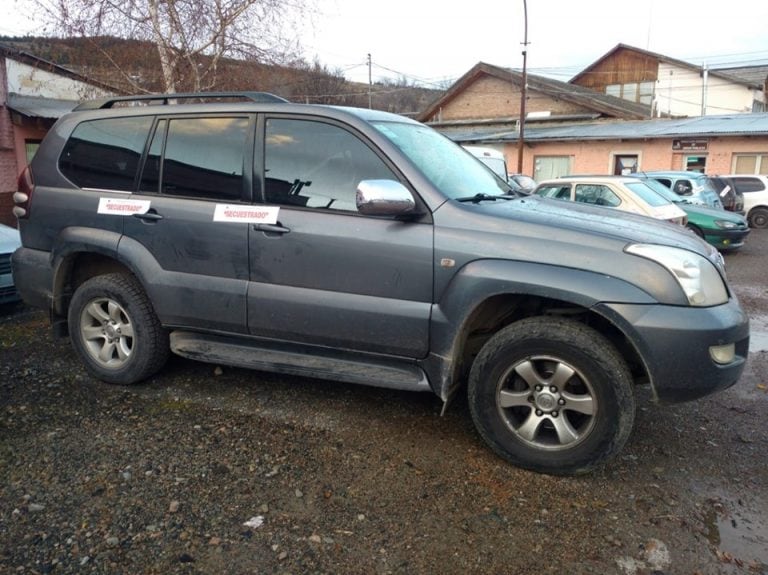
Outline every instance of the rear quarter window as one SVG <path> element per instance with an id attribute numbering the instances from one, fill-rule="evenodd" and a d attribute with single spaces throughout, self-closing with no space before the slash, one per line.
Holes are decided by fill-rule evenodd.
<path id="1" fill-rule="evenodd" d="M 743 193 L 757 192 L 762 191 L 766 189 L 764 183 L 758 178 L 754 178 L 744 177 L 742 178 L 734 178 L 734 183 L 737 190 Z"/>
<path id="2" fill-rule="evenodd" d="M 101 119 L 83 122 L 76 127 L 65 145 L 59 160 L 59 168 L 62 174 L 79 187 L 108 190 L 133 191 L 141 156 L 153 121 L 152 117 L 130 117 Z"/>

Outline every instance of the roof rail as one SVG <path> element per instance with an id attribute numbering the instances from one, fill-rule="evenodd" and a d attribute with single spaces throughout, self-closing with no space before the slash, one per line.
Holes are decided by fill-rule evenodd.
<path id="1" fill-rule="evenodd" d="M 116 103 L 133 102 L 160 103 L 164 105 L 170 104 L 171 100 L 194 99 L 220 99 L 224 98 L 235 99 L 243 99 L 258 103 L 287 103 L 288 100 L 270 93 L 244 91 L 246 92 L 207 92 L 185 93 L 153 94 L 101 98 L 83 102 L 73 110 L 77 111 L 103 109 L 112 108 Z"/>

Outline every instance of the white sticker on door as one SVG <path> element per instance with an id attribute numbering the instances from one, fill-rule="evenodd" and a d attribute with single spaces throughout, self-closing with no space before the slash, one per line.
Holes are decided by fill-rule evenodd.
<path id="1" fill-rule="evenodd" d="M 280 207 L 276 206 L 252 206 L 230 205 L 217 204 L 214 213 L 213 220 L 219 222 L 255 223 L 266 224 L 277 224 Z"/>
<path id="2" fill-rule="evenodd" d="M 112 198 L 100 198 L 98 208 L 98 213 L 105 214 L 125 216 L 129 216 L 135 214 L 144 214 L 148 212 L 151 202 L 148 200 L 140 200 Z"/>

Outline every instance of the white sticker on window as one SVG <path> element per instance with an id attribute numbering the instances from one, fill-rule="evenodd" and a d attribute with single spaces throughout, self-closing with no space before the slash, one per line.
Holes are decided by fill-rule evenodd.
<path id="1" fill-rule="evenodd" d="M 98 209 L 98 213 L 105 214 L 125 216 L 129 216 L 135 214 L 144 214 L 148 212 L 151 202 L 150 200 L 139 200 L 112 198 L 100 198 Z"/>
<path id="2" fill-rule="evenodd" d="M 213 221 L 222 222 L 229 222 L 250 223 L 273 224 L 277 223 L 280 206 L 250 206 L 217 204 L 214 213 Z"/>

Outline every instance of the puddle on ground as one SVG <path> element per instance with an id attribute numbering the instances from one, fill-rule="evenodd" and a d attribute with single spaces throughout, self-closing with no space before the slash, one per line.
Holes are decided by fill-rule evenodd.
<path id="1" fill-rule="evenodd" d="M 768 316 L 762 315 L 754 315 L 750 317 L 750 341 L 749 352 L 755 352 L 764 351 L 768 350 Z"/>
<path id="2" fill-rule="evenodd" d="M 768 569 L 768 522 L 757 509 L 750 509 L 743 501 L 726 498 L 708 499 L 708 507 L 704 515 L 705 534 L 716 555 L 725 562 L 742 563 L 750 568 Z"/>

